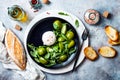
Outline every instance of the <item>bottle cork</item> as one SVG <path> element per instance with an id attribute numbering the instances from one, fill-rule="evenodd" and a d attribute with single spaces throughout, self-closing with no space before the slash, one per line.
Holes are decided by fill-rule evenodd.
<path id="1" fill-rule="evenodd" d="M 109 12 L 108 11 L 104 11 L 103 13 L 103 17 L 108 18 L 109 14 Z"/>
<path id="2" fill-rule="evenodd" d="M 21 31 L 22 30 L 22 26 L 21 28 L 17 23 L 15 26 L 15 29 Z"/>
<path id="3" fill-rule="evenodd" d="M 45 4 L 49 4 L 49 0 L 43 0 L 41 1 Z"/>

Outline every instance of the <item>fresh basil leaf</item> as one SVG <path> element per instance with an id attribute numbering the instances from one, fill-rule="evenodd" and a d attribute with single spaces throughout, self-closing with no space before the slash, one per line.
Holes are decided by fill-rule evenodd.
<path id="1" fill-rule="evenodd" d="M 76 18 L 75 23 L 76 27 L 79 27 L 79 22 Z"/>
<path id="2" fill-rule="evenodd" d="M 59 15 L 70 16 L 66 13 L 62 12 L 58 12 Z"/>

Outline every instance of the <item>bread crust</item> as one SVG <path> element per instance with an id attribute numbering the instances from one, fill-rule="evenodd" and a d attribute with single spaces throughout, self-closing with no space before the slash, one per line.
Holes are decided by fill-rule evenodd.
<path id="1" fill-rule="evenodd" d="M 115 42 L 117 41 L 113 41 L 109 39 L 108 40 L 109 44 L 114 45 L 112 46 L 120 45 L 120 41 Z"/>
<path id="2" fill-rule="evenodd" d="M 92 61 L 96 60 L 98 57 L 98 55 L 95 50 L 91 47 L 87 47 L 84 49 L 84 53 L 86 57 L 86 58 Z"/>
<path id="3" fill-rule="evenodd" d="M 18 67 L 22 70 L 24 70 L 26 67 L 26 59 L 24 50 L 22 45 L 20 41 L 14 33 L 9 29 L 7 29 L 5 37 L 5 45 L 6 45 L 9 56 L 10 56 Z"/>

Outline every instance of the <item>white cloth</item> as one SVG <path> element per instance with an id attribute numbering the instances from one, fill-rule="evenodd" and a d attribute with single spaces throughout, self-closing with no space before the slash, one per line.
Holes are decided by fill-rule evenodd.
<path id="1" fill-rule="evenodd" d="M 35 69 L 33 65 L 28 61 L 30 60 L 27 60 L 27 62 L 26 69 L 24 70 L 20 70 L 20 69 L 8 55 L 7 53 L 4 52 L 6 51 L 2 51 L 1 53 L 0 51 L 0 62 L 2 62 L 4 68 L 6 69 L 10 69 L 15 72 L 21 75 L 26 79 L 24 80 L 45 80 L 45 76 L 42 71 L 38 70 L 40 69 Z M 3 55 L 3 52 L 6 54 Z M 2 49 L 1 47 L 0 49 Z M 2 43 L 2 45 L 3 45 L 3 44 Z M 5 50 L 5 49 L 4 48 L 4 50 Z"/>
<path id="2" fill-rule="evenodd" d="M 38 68 L 38 70 L 33 67 L 33 66 L 29 61 L 28 59 L 27 61 L 27 65 L 25 70 L 20 70 L 20 69 L 9 56 L 7 52 L 6 48 L 3 43 L 2 43 L 4 38 L 5 30 L 1 21 L 0 22 L 0 62 L 2 63 L 4 68 L 9 69 L 15 72 L 16 73 L 17 73 L 23 76 L 25 80 L 45 80 L 45 76 L 42 71 L 41 72 Z M 17 77 L 16 75 L 15 77 Z"/>
<path id="3" fill-rule="evenodd" d="M 4 39 L 4 37 L 6 30 L 1 21 L 0 22 L 0 41 L 2 42 Z"/>
<path id="4" fill-rule="evenodd" d="M 7 63 L 2 63 L 4 67 L 4 68 L 13 70 L 15 72 L 21 75 L 26 79 L 24 80 L 45 80 L 45 75 L 44 75 L 42 71 L 41 73 L 41 71 L 36 69 L 31 65 L 29 61 L 27 63 L 26 69 L 22 71 L 22 70 L 19 69 L 17 65 L 16 67 L 16 65 L 12 60 L 11 62 L 6 64 Z"/>

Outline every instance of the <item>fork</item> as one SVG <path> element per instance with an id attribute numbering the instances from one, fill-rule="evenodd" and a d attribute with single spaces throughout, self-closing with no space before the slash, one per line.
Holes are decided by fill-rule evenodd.
<path id="1" fill-rule="evenodd" d="M 89 34 L 88 30 L 86 29 L 85 28 L 82 34 L 82 42 L 80 48 L 80 52 L 78 51 L 76 55 L 75 61 L 73 67 L 72 72 L 75 71 L 77 62 L 78 62 L 78 59 L 82 49 L 84 41 L 86 40 Z M 79 52 L 79 53 L 78 54 L 78 52 Z"/>

